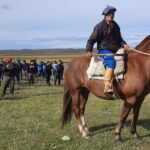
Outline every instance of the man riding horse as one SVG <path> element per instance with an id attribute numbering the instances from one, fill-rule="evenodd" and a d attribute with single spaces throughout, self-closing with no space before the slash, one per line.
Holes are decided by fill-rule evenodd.
<path id="1" fill-rule="evenodd" d="M 99 98 L 109 100 L 108 94 L 104 94 L 104 88 L 106 92 L 113 92 L 111 88 L 109 88 L 109 84 L 112 78 L 114 67 L 115 69 L 115 62 L 113 57 L 108 57 L 108 54 L 113 55 L 121 46 L 127 50 L 132 50 L 132 52 L 129 52 L 127 56 L 126 69 L 123 79 L 118 82 L 114 81 L 113 83 L 115 91 L 120 99 L 124 100 L 124 102 L 117 127 L 115 129 L 115 142 L 122 142 L 121 133 L 122 129 L 129 114 L 132 109 L 133 111 L 130 131 L 133 135 L 133 139 L 137 139 L 140 137 L 137 131 L 137 122 L 141 106 L 144 100 L 146 95 L 150 93 L 150 45 L 150 35 L 145 38 L 142 42 L 133 49 L 130 48 L 124 41 L 121 36 L 119 26 L 113 20 L 116 9 L 112 7 L 108 7 L 103 11 L 103 15 L 105 15 L 105 19 L 95 27 L 94 31 L 88 41 L 87 46 L 87 56 L 82 56 L 72 59 L 66 66 L 64 70 L 64 91 L 63 100 L 62 123 L 62 127 L 71 121 L 72 116 L 73 112 L 74 112 L 79 128 L 83 138 L 88 139 L 90 138 L 90 132 L 85 121 L 85 108 L 90 92 Z M 87 73 L 87 70 L 90 64 L 91 60 L 88 56 L 92 56 L 92 52 L 93 46 L 95 42 L 98 42 L 97 46 L 100 54 L 105 54 L 104 58 L 104 65 L 106 69 L 105 79 L 105 83 L 101 80 L 89 80 Z"/>
<path id="2" fill-rule="evenodd" d="M 97 42 L 97 47 L 99 55 L 100 54 L 112 54 L 116 53 L 119 48 L 121 47 L 125 49 L 125 50 L 129 50 L 130 48 L 123 39 L 120 32 L 120 28 L 116 22 L 114 20 L 115 10 L 117 9 L 111 6 L 108 6 L 103 10 L 102 15 L 104 15 L 105 16 L 103 21 L 102 21 L 95 26 L 94 30 L 89 39 L 86 46 L 87 56 L 92 57 L 92 54 L 94 43 Z M 110 93 L 112 94 L 113 92 L 112 86 L 110 86 L 112 78 L 113 78 L 114 71 L 116 64 L 114 57 L 115 56 L 102 56 L 100 57 L 104 60 L 103 65 L 104 63 L 105 72 L 105 76 L 104 85 L 105 83 L 104 92 L 105 94 Z"/>

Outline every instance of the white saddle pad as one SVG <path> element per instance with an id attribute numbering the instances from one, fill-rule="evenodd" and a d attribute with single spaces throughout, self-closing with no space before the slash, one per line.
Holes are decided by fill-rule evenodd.
<path id="1" fill-rule="evenodd" d="M 91 79 L 104 80 L 104 74 L 105 70 L 103 65 L 103 61 L 104 61 L 101 57 L 97 56 L 93 56 L 91 59 L 89 67 L 87 70 L 88 79 Z M 124 56 L 114 56 L 114 58 L 116 61 L 116 67 L 114 71 L 114 76 L 118 76 L 115 78 L 122 79 L 124 78 L 124 75 L 123 75 L 125 71 L 124 60 Z M 118 54 L 124 54 L 125 52 L 126 51 L 122 48 L 118 50 L 117 53 Z"/>

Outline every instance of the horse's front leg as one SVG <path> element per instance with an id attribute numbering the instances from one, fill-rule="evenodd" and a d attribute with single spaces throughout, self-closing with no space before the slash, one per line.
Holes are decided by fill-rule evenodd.
<path id="1" fill-rule="evenodd" d="M 125 101 L 124 104 L 121 115 L 120 116 L 120 120 L 115 130 L 115 142 L 121 142 L 122 141 L 121 136 L 121 130 L 125 122 L 132 107 L 133 106 Z"/>
<path id="2" fill-rule="evenodd" d="M 133 134 L 133 138 L 135 139 L 138 139 L 139 137 L 139 135 L 138 135 L 136 127 L 137 121 L 139 114 L 140 109 L 143 101 L 144 99 L 145 98 L 140 98 L 137 104 L 135 104 L 135 106 L 133 108 L 133 113 L 131 125 L 131 130 L 129 131 Z"/>

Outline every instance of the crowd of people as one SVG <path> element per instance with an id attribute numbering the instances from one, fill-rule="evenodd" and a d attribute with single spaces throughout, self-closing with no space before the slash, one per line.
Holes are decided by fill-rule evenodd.
<path id="1" fill-rule="evenodd" d="M 13 60 L 12 58 L 7 58 L 6 60 L 0 61 L 0 87 L 2 84 L 2 92 L 1 97 L 5 96 L 7 88 L 10 87 L 10 91 L 11 97 L 13 97 L 15 81 L 16 78 L 17 83 L 20 84 L 21 79 L 25 79 L 27 82 L 29 86 L 34 85 L 35 79 L 36 78 L 41 79 L 45 79 L 46 83 L 46 86 L 51 86 L 51 79 L 55 80 L 54 81 L 54 86 L 61 85 L 61 80 L 63 80 L 63 74 L 64 68 L 67 63 L 63 63 L 63 61 L 62 60 L 50 62 L 51 61 L 44 62 L 46 61 L 42 61 L 38 64 L 36 60 L 30 60 L 30 62 L 28 62 L 25 60 L 21 61 L 20 59 Z M 3 80 L 3 82 L 1 85 L 1 81 Z"/>

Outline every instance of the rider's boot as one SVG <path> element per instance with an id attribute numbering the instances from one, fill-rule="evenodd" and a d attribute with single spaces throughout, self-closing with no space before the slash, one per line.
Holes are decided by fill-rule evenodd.
<path id="1" fill-rule="evenodd" d="M 106 68 L 105 72 L 105 76 L 104 85 L 105 85 L 104 89 L 104 93 L 107 94 L 113 94 L 113 89 L 111 83 L 114 73 L 114 69 L 110 68 Z"/>

